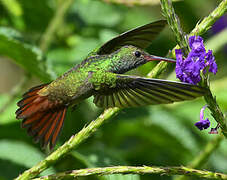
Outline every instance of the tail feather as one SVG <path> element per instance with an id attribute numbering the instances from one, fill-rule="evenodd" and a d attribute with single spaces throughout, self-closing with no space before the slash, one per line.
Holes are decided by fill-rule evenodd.
<path id="1" fill-rule="evenodd" d="M 51 145 L 50 143 L 50 148 L 54 147 L 59 135 L 61 131 L 63 126 L 64 118 L 66 114 L 67 109 L 66 108 L 62 111 L 62 115 L 58 122 L 57 122 L 55 130 L 54 130 L 51 139 L 52 137 Z"/>
<path id="2" fill-rule="evenodd" d="M 67 106 L 58 102 L 59 101 L 53 101 L 49 100 L 47 96 L 40 96 L 37 92 L 48 84 L 37 86 L 31 89 L 23 95 L 23 99 L 18 102 L 17 104 L 19 107 L 16 113 L 16 119 L 23 119 L 22 124 L 22 128 L 26 128 L 29 135 L 33 137 L 36 142 L 40 141 L 42 147 L 47 147 L 48 145 L 52 149 L 56 143 L 58 137 L 61 131 L 67 110 Z"/>
<path id="3" fill-rule="evenodd" d="M 22 99 L 22 100 L 17 103 L 17 105 L 21 107 L 22 106 L 24 106 L 32 102 L 36 97 L 34 96 L 28 96 L 30 97 L 26 97 Z"/>
<path id="4" fill-rule="evenodd" d="M 35 138 L 35 142 L 36 140 L 37 142 L 36 137 L 38 133 L 41 129 L 48 121 L 48 119 L 50 119 L 52 115 L 52 113 L 43 113 L 43 116 L 41 118 L 34 122 L 29 124 L 28 131 L 29 135 L 33 136 Z M 23 126 L 23 121 L 22 124 Z"/>
<path id="5" fill-rule="evenodd" d="M 43 122 L 41 121 L 45 118 L 42 117 L 46 115 L 46 113 L 44 113 L 40 112 L 42 113 L 37 113 L 37 115 L 31 116 L 33 117 L 23 119 L 22 123 L 21 127 L 22 125 L 22 128 L 26 128 L 31 127 L 32 123 L 34 125 L 35 123 L 35 125 L 39 122 Z"/>
<path id="6" fill-rule="evenodd" d="M 64 119 L 63 117 L 65 116 L 66 109 L 62 109 L 58 114 L 57 113 L 55 119 L 51 125 L 50 130 L 45 134 L 44 138 L 44 142 L 49 142 L 50 141 L 50 145 L 50 149 L 51 148 L 55 145 L 56 141 L 56 138 L 54 137 L 57 137 L 59 133 L 62 128 L 63 123 Z M 52 139 L 52 140 L 51 142 L 50 140 Z M 46 146 L 46 144 L 43 145 Z"/>
<path id="7" fill-rule="evenodd" d="M 46 137 L 45 139 L 47 133 L 50 131 L 51 133 L 51 126 L 54 122 L 54 120 L 55 120 L 58 113 L 59 112 L 54 112 L 51 116 L 47 121 L 41 128 L 35 136 L 35 140 L 38 141 L 40 141 L 42 147 L 45 147 L 43 146 L 49 143 L 48 141 L 46 141 Z"/>

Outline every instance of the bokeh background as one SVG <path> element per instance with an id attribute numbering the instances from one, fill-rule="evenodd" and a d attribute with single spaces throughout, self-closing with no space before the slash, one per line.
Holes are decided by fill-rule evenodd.
<path id="1" fill-rule="evenodd" d="M 53 17 L 65 0 L 41 0 L 37 1 L 25 0 L 0 0 L 0 180 L 12 179 L 44 158 L 49 152 L 41 149 L 39 145 L 34 143 L 25 130 L 20 128 L 20 121 L 15 119 L 16 103 L 20 98 L 22 93 L 34 85 L 48 81 L 39 70 L 40 67 L 50 74 L 52 79 L 56 77 L 77 64 L 93 49 L 119 34 L 128 30 L 147 23 L 164 18 L 158 1 L 142 1 L 133 5 L 133 1 L 119 1 L 115 3 L 102 0 L 72 0 L 70 7 L 64 17 L 59 16 L 57 20 L 60 24 L 48 45 L 42 37 L 53 22 Z M 177 166 L 186 165 L 196 158 L 199 154 L 211 140 L 217 138 L 217 135 L 208 135 L 209 130 L 199 131 L 193 124 L 199 120 L 200 109 L 206 104 L 202 97 L 196 100 L 168 105 L 150 106 L 138 108 L 125 109 L 106 123 L 91 137 L 52 167 L 45 171 L 41 175 L 69 170 L 90 167 L 100 167 L 117 165 L 154 166 Z M 227 78 L 226 74 L 227 60 L 227 15 L 224 16 L 207 32 L 203 36 L 207 48 L 213 50 L 218 66 L 218 72 L 216 76 L 211 75 L 211 90 L 216 96 L 218 102 L 224 113 L 227 109 Z M 174 8 L 179 17 L 184 31 L 188 34 L 198 22 L 212 11 L 220 2 L 215 0 L 186 0 L 182 1 L 174 1 Z M 93 97 L 81 103 L 74 111 L 68 111 L 63 130 L 56 147 L 57 148 L 86 125 L 97 117 L 103 110 L 97 107 L 92 103 Z M 199 168 L 227 173 L 227 140 L 222 140 L 212 153 Z M 152 54 L 164 56 L 176 45 L 175 38 L 168 26 L 146 51 Z M 149 175 L 109 175 L 101 177 L 93 176 L 78 179 L 134 180 L 161 179 L 175 179 L 179 177 L 173 177 Z M 149 63 L 129 73 L 144 76 L 154 67 L 156 63 Z M 175 80 L 174 65 L 170 65 L 165 73 L 160 78 Z M 208 108 L 204 115 L 210 119 L 212 128 L 216 126 L 215 120 L 211 117 Z M 39 60 L 32 64 L 34 59 Z M 125 5 L 121 2 L 129 2 Z"/>

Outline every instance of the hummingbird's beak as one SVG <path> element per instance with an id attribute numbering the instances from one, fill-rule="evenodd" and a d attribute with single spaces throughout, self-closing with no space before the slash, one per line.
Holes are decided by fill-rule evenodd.
<path id="1" fill-rule="evenodd" d="M 164 61 L 169 62 L 176 63 L 176 60 L 168 58 L 156 56 L 150 55 L 145 55 L 144 58 L 148 61 Z"/>

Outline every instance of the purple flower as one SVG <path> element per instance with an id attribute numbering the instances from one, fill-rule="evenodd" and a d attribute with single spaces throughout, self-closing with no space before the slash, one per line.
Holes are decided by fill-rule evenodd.
<path id="1" fill-rule="evenodd" d="M 212 54 L 212 50 L 208 50 L 208 52 L 206 54 L 206 59 L 207 63 L 206 61 L 207 66 L 209 66 L 209 72 L 213 72 L 211 73 L 215 74 L 217 73 L 217 64 L 216 64 L 214 56 Z"/>
<path id="2" fill-rule="evenodd" d="M 207 106 L 206 104 L 201 110 L 200 113 L 200 121 L 195 123 L 195 126 L 201 130 L 206 129 L 210 127 L 210 122 L 208 118 L 207 117 L 204 121 L 203 117 L 204 119 L 204 111 Z"/>
<path id="3" fill-rule="evenodd" d="M 206 51 L 203 43 L 203 39 L 199 36 L 190 36 L 189 39 L 189 44 L 190 48 L 195 52 L 193 53 L 199 53 L 197 54 L 205 53 L 205 51 Z"/>
<path id="4" fill-rule="evenodd" d="M 203 43 L 203 39 L 199 36 L 192 36 L 190 37 L 189 38 L 189 45 L 191 49 L 186 59 L 183 59 L 183 54 L 181 50 L 180 49 L 176 49 L 175 51 L 176 55 L 176 76 L 183 82 L 191 83 L 192 84 L 196 84 L 201 80 L 200 76 L 200 72 L 202 69 L 205 74 L 205 67 L 209 67 L 209 72 L 216 74 L 217 70 L 217 67 L 214 56 L 213 57 L 212 52 L 210 49 L 206 54 L 206 51 Z"/>

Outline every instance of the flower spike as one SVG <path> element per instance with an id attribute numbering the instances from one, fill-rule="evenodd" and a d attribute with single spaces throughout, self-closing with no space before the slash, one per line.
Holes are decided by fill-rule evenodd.
<path id="1" fill-rule="evenodd" d="M 217 69 L 217 65 L 214 57 L 211 50 L 208 50 L 207 54 L 204 46 L 202 37 L 198 36 L 192 36 L 190 37 L 189 38 L 189 45 L 191 49 L 186 59 L 183 59 L 183 54 L 181 50 L 180 49 L 176 49 L 175 51 L 176 55 L 176 76 L 183 82 L 185 82 L 193 84 L 196 84 L 201 81 L 200 72 L 202 69 L 204 74 L 206 73 L 205 67 L 209 67 L 209 72 L 211 72 L 216 75 Z"/>
<path id="2" fill-rule="evenodd" d="M 204 111 L 207 106 L 206 104 L 205 107 L 204 105 L 200 112 L 200 121 L 196 123 L 195 122 L 195 126 L 201 130 L 206 129 L 210 127 L 210 122 L 208 118 L 207 117 L 204 121 Z"/>

